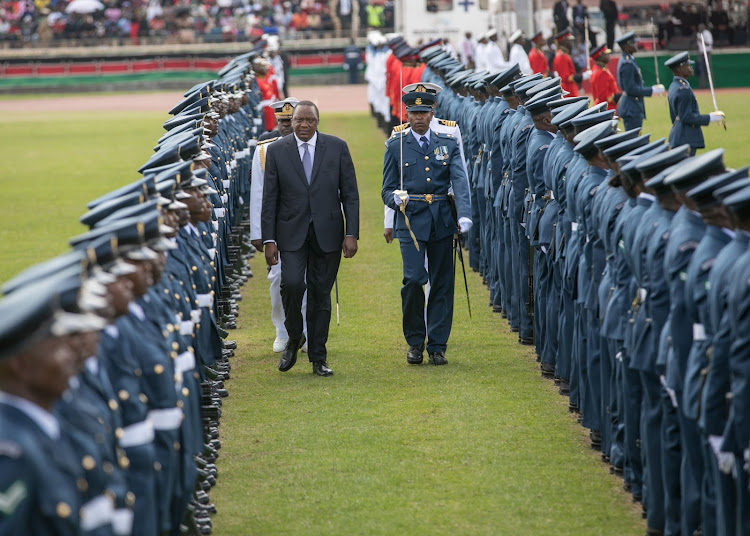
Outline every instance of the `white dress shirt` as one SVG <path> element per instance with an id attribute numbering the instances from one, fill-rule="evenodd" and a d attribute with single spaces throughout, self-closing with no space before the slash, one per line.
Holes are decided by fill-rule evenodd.
<path id="1" fill-rule="evenodd" d="M 295 139 L 297 143 L 298 150 L 300 158 L 300 161 L 302 161 L 304 153 L 304 149 L 303 144 L 306 143 L 308 144 L 308 151 L 311 158 L 311 162 L 314 162 L 316 142 L 317 142 L 317 130 L 309 141 L 305 142 L 301 140 L 294 134 Z"/>

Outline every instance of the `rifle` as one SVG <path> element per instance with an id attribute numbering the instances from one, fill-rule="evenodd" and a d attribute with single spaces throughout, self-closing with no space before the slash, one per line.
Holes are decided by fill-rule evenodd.
<path id="1" fill-rule="evenodd" d="M 460 227 L 458 223 L 457 209 L 455 204 L 455 200 L 453 195 L 449 193 L 448 198 L 454 220 L 456 223 L 456 233 L 454 236 L 454 242 L 453 246 L 454 250 L 454 260 L 453 264 L 454 272 L 454 281 L 455 279 L 456 256 L 458 256 L 461 264 L 467 302 L 468 311 L 470 319 L 472 317 L 471 310 L 468 286 L 463 255 L 463 237 L 460 231 Z"/>

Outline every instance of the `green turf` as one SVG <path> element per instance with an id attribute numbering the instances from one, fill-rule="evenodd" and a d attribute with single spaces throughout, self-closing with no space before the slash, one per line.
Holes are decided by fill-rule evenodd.
<path id="1" fill-rule="evenodd" d="M 216 535 L 275 534 L 641 534 L 645 530 L 638 511 L 589 446 L 584 432 L 567 412 L 566 402 L 539 374 L 530 349 L 519 346 L 503 321 L 487 309 L 487 293 L 476 274 L 468 274 L 474 318 L 468 319 L 463 293 L 457 293 L 455 320 L 446 367 L 406 366 L 400 326 L 400 262 L 397 245 L 386 245 L 382 238 L 382 206 L 379 197 L 383 139 L 365 115 L 323 116 L 320 129 L 348 139 L 358 172 L 362 202 L 361 250 L 355 259 L 343 261 L 340 276 L 341 326 L 332 325 L 328 356 L 336 376 L 328 379 L 313 377 L 304 359 L 286 375 L 276 371 L 277 357 L 270 350 L 273 336 L 265 271 L 260 254 L 251 263 L 257 276 L 245 287 L 238 330 L 232 333 L 239 345 L 223 410 L 219 485 L 210 493 L 220 512 L 215 519 Z M 165 115 L 144 113 L 34 114 L 30 105 L 21 101 L 18 111 L 5 113 L 1 120 L 6 133 L 0 152 L 11 168 L 2 176 L 3 208 L 0 230 L 1 282 L 24 267 L 63 251 L 68 237 L 84 230 L 77 221 L 87 201 L 138 176 L 134 171 L 148 157 Z M 743 139 L 750 122 L 742 95 L 724 97 L 721 106 L 730 116 L 727 133 L 714 125 L 706 129 L 708 144 L 726 145 L 728 165 L 746 164 Z M 667 135 L 666 104 L 651 98 L 644 131 Z"/>

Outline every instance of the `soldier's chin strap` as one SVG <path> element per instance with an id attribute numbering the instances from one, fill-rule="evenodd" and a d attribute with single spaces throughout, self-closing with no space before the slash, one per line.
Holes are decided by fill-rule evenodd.
<path id="1" fill-rule="evenodd" d="M 417 240 L 411 228 L 409 219 L 405 211 L 406 202 L 408 198 L 408 193 L 404 190 L 394 190 L 394 194 L 398 196 L 401 201 L 399 205 L 399 211 L 403 214 L 405 221 L 406 226 L 414 243 L 415 247 L 418 252 L 420 249 Z"/>

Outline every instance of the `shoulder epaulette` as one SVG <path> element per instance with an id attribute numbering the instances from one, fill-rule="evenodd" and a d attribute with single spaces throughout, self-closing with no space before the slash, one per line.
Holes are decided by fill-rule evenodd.
<path id="1" fill-rule="evenodd" d="M 408 134 L 408 132 L 394 132 L 388 140 L 386 140 L 386 143 L 390 143 L 392 141 L 404 136 Z"/>
<path id="2" fill-rule="evenodd" d="M 260 145 L 268 143 L 275 141 L 279 139 L 279 137 L 273 137 L 275 138 L 266 139 L 258 142 L 257 145 Z"/>
<path id="3" fill-rule="evenodd" d="M 393 131 L 396 132 L 400 132 L 404 130 L 410 126 L 408 122 L 406 123 L 404 123 L 393 128 Z"/>
<path id="4" fill-rule="evenodd" d="M 438 123 L 439 123 L 444 126 L 453 127 L 457 126 L 457 122 L 455 121 L 442 119 L 438 119 Z"/>
<path id="5" fill-rule="evenodd" d="M 455 136 L 452 135 L 452 134 L 437 132 L 435 132 L 435 135 L 441 138 L 446 138 L 450 139 L 455 140 Z"/>

